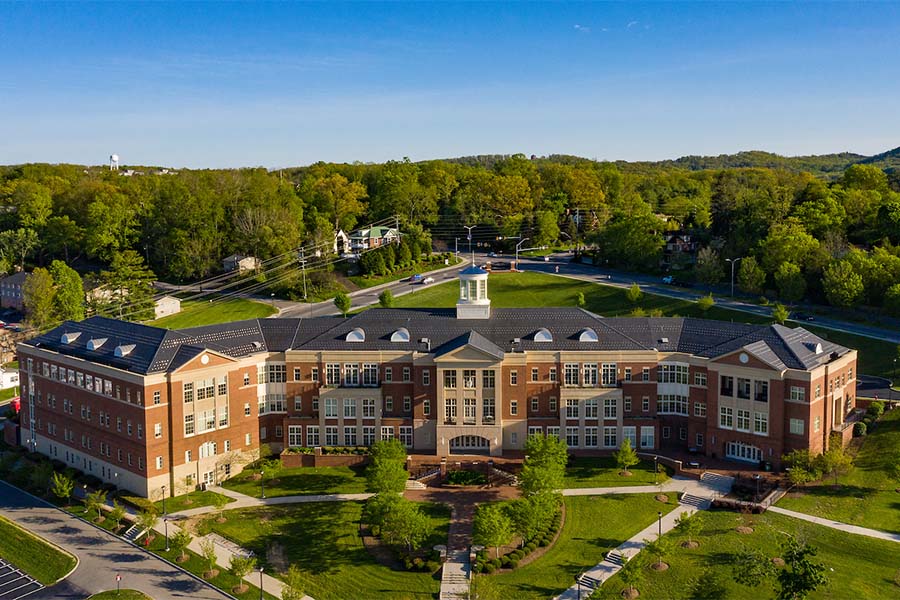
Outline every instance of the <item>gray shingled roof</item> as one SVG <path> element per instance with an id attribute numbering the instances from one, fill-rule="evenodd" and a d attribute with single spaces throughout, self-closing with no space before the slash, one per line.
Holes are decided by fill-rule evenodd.
<path id="1" fill-rule="evenodd" d="M 662 352 L 684 352 L 712 359 L 745 348 L 775 368 L 810 369 L 847 352 L 847 348 L 824 340 L 802 328 L 792 329 L 778 325 L 760 326 L 690 318 L 604 318 L 579 308 L 493 309 L 490 319 L 457 319 L 455 309 L 371 309 L 348 318 L 324 317 L 305 319 L 256 319 L 173 331 L 96 316 L 79 323 L 69 321 L 27 343 L 141 374 L 172 371 L 207 349 L 237 358 L 259 353 L 298 349 L 320 351 L 353 350 L 415 350 L 440 355 L 467 344 L 499 358 L 506 352 L 545 350 L 558 351 L 658 350 Z M 346 342 L 346 335 L 356 327 L 365 331 L 365 342 Z M 391 342 L 391 335 L 400 328 L 408 329 L 410 342 Z M 598 342 L 581 342 L 578 335 L 588 327 L 598 334 Z M 533 335 L 543 327 L 553 336 L 551 342 L 536 342 Z M 134 343 L 134 349 L 124 357 L 114 356 L 115 346 Z M 96 338 L 108 338 L 98 350 L 87 350 L 87 341 Z M 62 343 L 62 334 L 82 332 L 71 344 Z"/>

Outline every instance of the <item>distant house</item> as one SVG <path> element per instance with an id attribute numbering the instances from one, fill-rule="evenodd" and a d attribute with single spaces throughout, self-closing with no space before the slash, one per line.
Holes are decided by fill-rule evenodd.
<path id="1" fill-rule="evenodd" d="M 159 319 L 163 317 L 179 313 L 181 310 L 181 303 L 180 299 L 170 296 L 165 296 L 158 299 L 154 302 L 155 318 Z"/>
<path id="2" fill-rule="evenodd" d="M 340 255 L 351 250 L 351 240 L 349 235 L 342 230 L 339 230 L 335 236 L 333 248 L 334 253 Z"/>
<path id="3" fill-rule="evenodd" d="M 19 372 L 16 370 L 7 370 L 0 367 L 0 389 L 7 389 L 19 386 Z"/>
<path id="4" fill-rule="evenodd" d="M 226 271 L 238 271 L 239 274 L 245 271 L 258 269 L 260 265 L 260 261 L 256 257 L 234 254 L 222 260 L 223 262 L 223 269 Z"/>
<path id="5" fill-rule="evenodd" d="M 380 226 L 359 229 L 350 234 L 350 247 L 352 251 L 361 251 L 370 250 L 400 240 L 400 232 L 395 228 Z"/>
<path id="6" fill-rule="evenodd" d="M 0 307 L 5 308 L 13 308 L 20 311 L 24 309 L 24 302 L 23 287 L 25 282 L 29 276 L 27 272 L 21 271 L 0 280 Z"/>
<path id="7" fill-rule="evenodd" d="M 665 234 L 665 243 L 662 262 L 663 267 L 673 267 L 693 264 L 696 260 L 696 254 L 699 249 L 699 242 L 695 241 L 692 235 L 679 232 Z"/>

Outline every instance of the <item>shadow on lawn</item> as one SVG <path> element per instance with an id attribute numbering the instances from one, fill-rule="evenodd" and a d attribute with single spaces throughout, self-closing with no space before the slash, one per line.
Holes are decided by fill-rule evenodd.
<path id="1" fill-rule="evenodd" d="M 727 590 L 723 584 L 720 576 L 706 569 L 696 581 L 691 592 L 691 598 L 695 599 L 714 600 L 727 598 Z"/>
<path id="2" fill-rule="evenodd" d="M 805 487 L 801 490 L 804 495 L 819 498 L 846 498 L 865 499 L 878 493 L 879 489 L 865 487 L 854 485 L 841 485 L 836 489 L 831 482 L 826 484 Z"/>

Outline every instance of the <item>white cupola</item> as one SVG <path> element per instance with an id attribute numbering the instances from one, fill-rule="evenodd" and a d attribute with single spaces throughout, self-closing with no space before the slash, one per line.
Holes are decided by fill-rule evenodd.
<path id="1" fill-rule="evenodd" d="M 487 287 L 488 271 L 473 265 L 461 271 L 459 275 L 460 285 L 460 291 L 456 307 L 457 311 L 457 319 L 490 319 L 490 299 L 488 298 Z"/>

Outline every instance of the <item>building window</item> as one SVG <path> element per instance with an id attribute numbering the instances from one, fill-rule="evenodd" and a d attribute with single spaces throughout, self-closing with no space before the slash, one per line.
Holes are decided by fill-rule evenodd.
<path id="1" fill-rule="evenodd" d="M 311 370 L 311 381 L 314 382 L 319 382 L 319 371 L 318 367 L 312 367 Z"/>
<path id="2" fill-rule="evenodd" d="M 244 406 L 244 415 L 247 416 L 251 416 L 251 408 L 250 403 L 245 403 Z"/>
<path id="3" fill-rule="evenodd" d="M 766 413 L 762 413 L 756 412 L 754 415 L 754 433 L 762 435 L 767 435 L 768 429 L 768 416 Z"/>
<path id="4" fill-rule="evenodd" d="M 424 416 L 425 415 L 430 415 L 430 399 L 425 398 L 422 403 L 423 411 Z"/>
<path id="5" fill-rule="evenodd" d="M 227 395 L 227 379 L 223 376 L 219 382 L 217 388 L 217 395 L 222 396 Z"/>
<path id="6" fill-rule="evenodd" d="M 538 435 L 539 436 L 543 435 L 543 428 L 540 426 L 529 426 L 528 429 L 528 436 Z"/>
<path id="7" fill-rule="evenodd" d="M 689 367 L 685 364 L 660 364 L 658 368 L 658 383 L 668 383 L 689 384 L 688 375 Z"/>
<path id="8" fill-rule="evenodd" d="M 648 367 L 643 367 L 642 370 L 642 381 L 646 382 L 650 381 L 650 368 Z"/>
<path id="9" fill-rule="evenodd" d="M 768 381 L 756 380 L 754 383 L 754 401 L 766 403 L 768 402 Z"/>
<path id="10" fill-rule="evenodd" d="M 336 363 L 326 363 L 326 377 L 325 384 L 328 386 L 336 386 L 340 384 L 340 364 Z"/>
<path id="11" fill-rule="evenodd" d="M 312 409 L 314 413 L 318 413 L 319 409 L 319 397 L 317 396 L 313 396 L 312 399 Z"/>
<path id="12" fill-rule="evenodd" d="M 557 368 L 552 366 L 549 370 L 549 381 L 553 382 L 557 382 Z"/>
<path id="13" fill-rule="evenodd" d="M 617 436 L 617 428 L 613 426 L 606 426 L 603 428 L 604 434 L 604 447 L 609 448 L 618 447 Z"/>
<path id="14" fill-rule="evenodd" d="M 403 399 L 403 409 L 404 413 L 408 413 L 411 412 L 411 397 L 409 396 L 404 396 Z"/>
<path id="15" fill-rule="evenodd" d="M 353 387 L 359 386 L 360 382 L 359 373 L 359 364 L 355 363 L 344 363 L 344 386 Z"/>
<path id="16" fill-rule="evenodd" d="M 584 447 L 598 447 L 598 427 L 586 427 L 584 431 Z"/>
<path id="17" fill-rule="evenodd" d="M 482 384 L 483 388 L 488 389 L 495 389 L 495 371 L 491 369 L 487 369 L 482 371 Z"/>
<path id="18" fill-rule="evenodd" d="M 193 402 L 194 398 L 194 392 L 193 383 L 183 383 L 183 397 L 185 403 L 189 403 Z"/>
<path id="19" fill-rule="evenodd" d="M 632 368 L 630 367 L 625 367 L 624 370 L 624 381 L 628 382 L 632 381 Z"/>
<path id="20" fill-rule="evenodd" d="M 579 419 L 579 401 L 576 399 L 567 399 L 566 402 L 566 419 Z"/>
<path id="21" fill-rule="evenodd" d="M 510 414 L 514 416 L 518 415 L 518 404 L 516 400 L 511 400 L 510 403 Z"/>
<path id="22" fill-rule="evenodd" d="M 548 426 L 547 429 L 547 437 L 549 437 L 553 436 L 559 438 L 560 438 L 560 427 L 558 426 Z"/>
<path id="23" fill-rule="evenodd" d="M 457 385 L 457 379 L 455 370 L 444 370 L 444 389 L 455 389 Z"/>
<path id="24" fill-rule="evenodd" d="M 393 412 L 393 400 L 392 396 L 386 396 L 384 400 L 384 410 L 387 412 Z"/>
<path id="25" fill-rule="evenodd" d="M 380 432 L 380 440 L 391 440 L 394 436 L 394 430 L 393 426 L 382 426 Z"/>
<path id="26" fill-rule="evenodd" d="M 532 368 L 531 371 L 531 382 L 535 382 L 539 381 L 539 369 L 537 368 Z"/>
<path id="27" fill-rule="evenodd" d="M 539 412 L 539 398 L 535 397 L 532 397 L 530 402 L 531 402 L 530 411 L 533 415 Z"/>
<path id="28" fill-rule="evenodd" d="M 616 419 L 618 415 L 617 414 L 617 398 L 604 398 L 604 419 L 607 420 Z"/>
<path id="29" fill-rule="evenodd" d="M 798 402 L 805 402 L 805 390 L 803 387 L 795 386 L 791 386 L 790 391 L 790 397 L 791 401 Z"/>
<path id="30" fill-rule="evenodd" d="M 288 425 L 288 443 L 289 447 L 299 447 L 303 445 L 302 440 L 302 426 L 298 425 Z"/>
<path id="31" fill-rule="evenodd" d="M 413 443 L 413 431 L 411 426 L 399 426 L 399 438 L 402 444 L 407 447 L 412 447 Z"/>
<path id="32" fill-rule="evenodd" d="M 403 377 L 403 382 L 410 382 L 411 380 L 411 372 L 410 367 L 403 367 L 402 375 Z"/>
<path id="33" fill-rule="evenodd" d="M 426 387 L 430 386 L 430 370 L 428 369 L 423 369 L 422 372 L 422 385 Z"/>
<path id="34" fill-rule="evenodd" d="M 157 456 L 155 461 L 155 465 L 157 470 L 161 470 L 163 467 L 163 457 L 161 456 Z"/>
<path id="35" fill-rule="evenodd" d="M 725 396 L 732 397 L 734 394 L 734 378 L 730 376 L 720 376 L 720 396 Z"/>
<path id="36" fill-rule="evenodd" d="M 650 407 L 650 403 L 649 396 L 643 396 L 642 399 L 642 412 L 649 412 Z"/>
<path id="37" fill-rule="evenodd" d="M 308 425 L 306 429 L 306 434 L 307 446 L 312 447 L 316 447 L 320 445 L 319 430 L 319 425 Z"/>
<path id="38" fill-rule="evenodd" d="M 384 381 L 387 383 L 391 383 L 393 380 L 392 371 L 392 367 L 385 367 L 384 370 Z"/>
<path id="39" fill-rule="evenodd" d="M 153 394 L 153 405 L 157 405 L 161 403 L 161 395 L 160 391 L 154 391 Z"/>
<path id="40" fill-rule="evenodd" d="M 515 370 L 511 370 L 510 373 L 510 385 L 517 385 L 518 380 L 517 375 L 517 371 Z"/>
<path id="41" fill-rule="evenodd" d="M 263 440 L 267 439 L 267 429 L 265 426 L 261 426 L 263 427 L 260 427 L 260 439 Z"/>
<path id="42" fill-rule="evenodd" d="M 294 367 L 293 370 L 293 381 L 301 381 L 301 369 L 298 367 Z"/>
<path id="43" fill-rule="evenodd" d="M 815 387 L 815 398 L 817 399 L 821 397 L 821 384 L 817 383 Z"/>
<path id="44" fill-rule="evenodd" d="M 558 409 L 558 405 L 557 398 L 552 396 L 550 397 L 549 398 L 549 409 L 551 413 L 556 414 Z"/>
<path id="45" fill-rule="evenodd" d="M 463 387 L 466 389 L 476 389 L 476 383 L 477 371 L 473 369 L 467 369 L 463 371 Z"/>
<path id="46" fill-rule="evenodd" d="M 162 427 L 161 423 L 155 423 L 154 426 L 154 438 L 158 439 L 162 437 Z"/>
<path id="47" fill-rule="evenodd" d="M 597 398 L 586 399 L 584 404 L 585 406 L 585 419 L 598 419 L 598 402 Z"/>
<path id="48" fill-rule="evenodd" d="M 375 400 L 370 398 L 366 398 L 362 400 L 363 414 L 362 413 L 363 418 L 375 418 Z"/>
<path id="49" fill-rule="evenodd" d="M 337 446 L 339 442 L 338 441 L 338 426 L 325 426 L 325 446 Z"/>
<path id="50" fill-rule="evenodd" d="M 687 433 L 687 428 L 683 427 L 679 427 L 679 440 L 682 441 L 686 441 L 687 439 L 688 431 Z"/>
<path id="51" fill-rule="evenodd" d="M 671 394 L 662 394 L 658 396 L 658 403 L 657 410 L 659 414 L 674 414 L 688 416 L 688 397 Z"/>
<path id="52" fill-rule="evenodd" d="M 699 417 L 706 417 L 706 402 L 694 402 L 694 416 Z"/>
<path id="53" fill-rule="evenodd" d="M 632 400 L 631 396 L 625 396 L 624 399 L 624 409 L 623 409 L 625 413 L 631 413 L 632 411 Z"/>
<path id="54" fill-rule="evenodd" d="M 249 373 L 244 373 L 243 378 L 243 385 L 246 386 L 250 385 L 250 378 Z"/>
<path id="55" fill-rule="evenodd" d="M 789 430 L 791 434 L 799 435 L 803 435 L 805 428 L 805 424 L 804 420 L 800 419 L 795 419 L 791 418 L 789 424 Z"/>
<path id="56" fill-rule="evenodd" d="M 302 397 L 300 396 L 295 396 L 294 399 L 294 411 L 297 412 L 301 412 L 302 410 Z"/>
<path id="57" fill-rule="evenodd" d="M 371 426 L 364 426 L 363 429 L 363 446 L 370 446 L 375 443 L 375 427 Z"/>
<path id="58" fill-rule="evenodd" d="M 345 419 L 356 419 L 356 409 L 357 411 L 356 402 L 354 399 L 344 399 L 343 413 Z"/>
<path id="59" fill-rule="evenodd" d="M 371 387 L 373 386 L 377 386 L 379 382 L 378 377 L 378 364 L 374 363 L 364 363 L 362 369 L 362 385 Z"/>
<path id="60" fill-rule="evenodd" d="M 455 398 L 446 398 L 444 403 L 445 407 L 445 422 L 451 424 L 455 424 L 457 416 L 457 404 Z"/>
<path id="61" fill-rule="evenodd" d="M 669 439 L 671 436 L 671 427 L 669 426 L 666 426 L 662 427 L 662 438 L 665 439 Z"/>
<path id="62" fill-rule="evenodd" d="M 704 443 L 704 434 L 699 432 L 695 434 L 695 446 L 699 448 L 702 448 Z"/>
<path id="63" fill-rule="evenodd" d="M 485 398 L 482 403 L 483 411 L 483 421 L 486 423 L 494 423 L 495 417 L 495 400 L 492 398 Z"/>
<path id="64" fill-rule="evenodd" d="M 598 368 L 596 363 L 586 363 L 582 365 L 582 384 L 586 386 L 596 386 L 597 382 Z"/>
<path id="65" fill-rule="evenodd" d="M 751 387 L 749 379 L 739 377 L 737 380 L 737 396 L 739 399 L 743 399 L 747 400 L 750 399 L 750 389 Z"/>
<path id="66" fill-rule="evenodd" d="M 640 430 L 641 434 L 641 448 L 653 448 L 655 444 L 655 432 L 654 427 L 641 426 Z"/>
<path id="67" fill-rule="evenodd" d="M 564 364 L 564 384 L 567 386 L 574 386 L 579 384 L 578 364 Z"/>
<path id="68" fill-rule="evenodd" d="M 750 410 L 737 409 L 737 431 L 750 431 Z"/>
<path id="69" fill-rule="evenodd" d="M 707 387 L 707 373 L 697 371 L 694 375 L 694 385 L 698 386 Z"/>
<path id="70" fill-rule="evenodd" d="M 733 407 L 720 407 L 719 422 L 719 427 L 727 429 L 733 429 Z"/>
<path id="71" fill-rule="evenodd" d="M 576 426 L 571 426 L 566 428 L 566 442 L 567 446 L 572 447 L 579 447 L 579 428 Z"/>
<path id="72" fill-rule="evenodd" d="M 338 418 L 337 398 L 325 398 L 325 418 Z"/>
<path id="73" fill-rule="evenodd" d="M 821 417 L 817 416 L 816 416 L 814 420 L 814 432 L 818 432 L 820 431 L 821 423 Z"/>
<path id="74" fill-rule="evenodd" d="M 344 426 L 344 445 L 349 446 L 357 446 L 357 431 L 355 426 Z"/>

